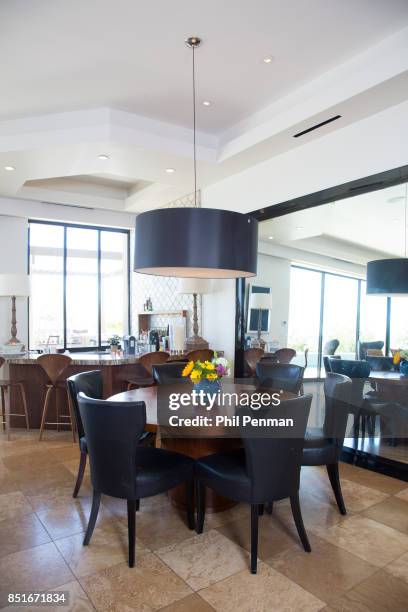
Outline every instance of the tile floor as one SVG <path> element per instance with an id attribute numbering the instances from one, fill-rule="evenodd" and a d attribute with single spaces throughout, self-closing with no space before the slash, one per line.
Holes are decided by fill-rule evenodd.
<path id="1" fill-rule="evenodd" d="M 7 604 L 7 593 L 16 591 L 45 590 L 69 591 L 69 606 L 33 608 L 50 612 L 55 609 L 79 612 L 91 610 L 118 612 L 165 610 L 169 612 L 280 612 L 338 611 L 347 612 L 408 612 L 408 483 L 343 464 L 341 468 L 344 494 L 349 513 L 345 518 L 338 514 L 324 468 L 302 468 L 301 506 L 313 551 L 309 555 L 300 547 L 287 501 L 275 504 L 273 517 L 263 516 L 260 520 L 258 575 L 249 574 L 249 515 L 247 507 L 239 506 L 224 513 L 207 517 L 204 535 L 198 536 L 187 529 L 184 518 L 169 503 L 165 496 L 144 500 L 137 516 L 137 567 L 127 568 L 127 531 L 125 502 L 105 497 L 91 545 L 84 549 L 82 541 L 90 509 L 91 487 L 87 473 L 79 498 L 74 501 L 72 494 L 78 462 L 78 448 L 69 441 L 69 434 L 48 432 L 40 444 L 36 433 L 14 430 L 12 441 L 7 442 L 0 432 L 0 609 L 20 610 Z"/>

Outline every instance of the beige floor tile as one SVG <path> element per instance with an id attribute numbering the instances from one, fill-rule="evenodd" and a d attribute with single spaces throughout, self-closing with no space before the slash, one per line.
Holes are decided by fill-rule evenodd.
<path id="1" fill-rule="evenodd" d="M 79 464 L 80 454 L 78 442 L 73 442 L 69 445 L 52 448 L 50 451 L 50 453 L 54 459 L 59 462 L 69 461 L 76 460 Z"/>
<path id="2" fill-rule="evenodd" d="M 330 608 L 338 612 L 407 612 L 408 592 L 408 584 L 382 571 L 379 571 L 361 583 L 341 597 L 330 603 Z"/>
<path id="3" fill-rule="evenodd" d="M 154 550 L 158 549 L 170 544 L 184 540 L 191 537 L 193 532 L 187 527 L 185 514 L 178 511 L 170 505 L 150 511 L 146 511 L 142 510 L 136 514 L 136 533 L 149 549 Z M 127 519 L 123 518 L 121 520 L 124 524 L 127 524 Z M 145 500 L 141 500 L 141 506 L 142 508 Z"/>
<path id="4" fill-rule="evenodd" d="M 6 467 L 11 470 L 19 470 L 30 469 L 28 470 L 36 469 L 41 470 L 41 468 L 46 467 L 50 464 L 50 453 L 46 449 L 42 449 L 36 445 L 30 443 L 30 446 L 24 447 L 23 452 L 17 453 L 14 446 L 14 453 L 2 459 Z"/>
<path id="5" fill-rule="evenodd" d="M 60 506 L 42 511 L 36 514 L 50 535 L 52 539 L 57 539 L 80 533 L 86 530 L 90 514 L 91 506 L 91 500 L 88 498 L 78 498 L 72 500 L 64 506 Z M 115 517 L 101 504 L 99 513 L 96 525 L 100 526 L 106 521 L 112 521 Z"/>
<path id="6" fill-rule="evenodd" d="M 0 521 L 18 517 L 32 512 L 32 507 L 24 495 L 19 491 L 15 491 L 13 492 L 0 494 Z"/>
<path id="7" fill-rule="evenodd" d="M 116 520 L 95 529 L 89 546 L 83 546 L 84 533 L 57 540 L 55 543 L 58 549 L 68 564 L 73 573 L 78 577 L 83 577 L 97 572 L 109 567 L 122 563 L 128 559 L 128 538 L 127 529 L 124 528 L 119 521 Z M 137 540 L 136 547 L 136 554 L 139 555 L 145 548 L 140 540 Z"/>
<path id="8" fill-rule="evenodd" d="M 229 523 L 237 520 L 246 518 L 250 521 L 250 506 L 247 504 L 238 504 L 230 509 L 222 512 L 212 513 L 206 513 L 205 520 L 204 529 L 208 530 L 220 527 Z"/>
<path id="9" fill-rule="evenodd" d="M 220 612 L 295 612 L 299 611 L 306 612 L 315 612 L 325 607 L 325 603 L 266 564 L 259 562 L 257 575 L 252 575 L 247 569 L 221 581 L 203 590 L 199 594 L 216 610 Z"/>
<path id="10" fill-rule="evenodd" d="M 331 544 L 313 535 L 310 539 L 312 550 L 312 554 L 307 554 L 299 547 L 293 547 L 281 553 L 266 561 L 275 569 L 283 574 L 323 601 L 329 602 L 336 597 L 342 594 L 378 570 L 376 567 L 340 548 Z"/>
<path id="11" fill-rule="evenodd" d="M 383 524 L 363 516 L 356 515 L 348 518 L 337 525 L 325 530 L 318 530 L 318 534 L 327 541 L 346 550 L 355 555 L 378 567 L 384 566 L 408 551 L 408 537 L 400 532 Z"/>
<path id="12" fill-rule="evenodd" d="M 363 485 L 367 487 L 373 488 L 388 494 L 395 494 L 404 489 L 406 483 L 398 479 L 383 475 L 376 472 L 345 463 L 339 462 L 340 477 Z"/>
<path id="13" fill-rule="evenodd" d="M 289 529 L 283 524 L 268 516 L 264 516 L 259 518 L 258 551 L 258 557 L 263 560 L 290 548 L 297 544 L 301 545 L 295 527 Z M 250 520 L 248 516 L 246 518 L 223 525 L 216 530 L 227 537 L 237 545 L 249 551 L 251 546 L 250 525 Z"/>
<path id="14" fill-rule="evenodd" d="M 69 582 L 73 580 L 73 576 L 65 562 L 53 543 L 48 543 L 33 548 L 8 555 L 0 560 L 0 607 L 5 605 L 7 601 L 7 594 L 10 592 L 21 591 L 44 590 L 53 588 Z"/>
<path id="15" fill-rule="evenodd" d="M 164 512 L 163 508 L 167 507 L 171 508 L 171 503 L 167 495 L 168 494 L 161 494 L 153 497 L 145 498 L 140 501 L 140 509 L 138 512 L 137 517 L 143 516 L 147 513 L 153 512 L 157 510 Z M 108 496 L 103 496 L 103 503 L 113 514 L 119 518 L 126 519 L 127 521 L 127 505 L 125 500 Z"/>
<path id="16" fill-rule="evenodd" d="M 20 490 L 27 495 L 35 495 L 38 491 L 42 491 L 47 486 L 51 487 L 66 483 L 71 483 L 74 489 L 75 477 L 61 464 L 51 464 L 41 467 L 41 469 L 35 468 L 26 468 L 19 470 L 11 470 L 12 476 L 15 480 Z"/>
<path id="17" fill-rule="evenodd" d="M 34 513 L 32 513 L 1 521 L 0 522 L 0 557 L 22 550 L 31 548 L 51 541 L 50 537 Z"/>
<path id="18" fill-rule="evenodd" d="M 143 553 L 138 557 L 136 567 L 130 569 L 125 562 L 80 580 L 82 586 L 98 611 L 119 612 L 138 610 L 148 612 L 162 608 L 191 594 L 191 589 L 153 553 Z"/>
<path id="19" fill-rule="evenodd" d="M 72 581 L 55 589 L 51 589 L 48 591 L 63 594 L 67 597 L 68 602 L 63 604 L 55 605 L 49 604 L 42 606 L 36 606 L 32 608 L 33 612 L 61 612 L 63 609 L 63 612 L 94 612 L 94 607 L 82 588 L 78 581 Z M 22 606 L 14 605 L 2 608 L 2 612 L 28 612 L 27 606 Z"/>
<path id="20" fill-rule="evenodd" d="M 12 472 L 6 468 L 2 461 L 0 461 L 0 490 L 2 494 L 12 492 L 19 490 L 18 485 L 15 480 L 12 476 Z"/>
<path id="21" fill-rule="evenodd" d="M 385 571 L 391 574 L 396 577 L 401 579 L 408 583 L 408 553 L 406 553 L 398 559 L 396 559 L 384 568 Z"/>
<path id="22" fill-rule="evenodd" d="M 158 550 L 156 554 L 172 569 L 187 582 L 189 586 L 195 590 L 204 588 L 235 573 L 248 568 L 248 553 L 216 530 L 212 530 L 206 533 L 194 536 L 182 542 Z"/>
<path id="23" fill-rule="evenodd" d="M 408 488 L 405 488 L 396 494 L 396 498 L 397 497 L 401 499 L 408 502 Z"/>
<path id="24" fill-rule="evenodd" d="M 40 512 L 44 510 L 48 510 L 65 506 L 73 501 L 73 494 L 75 479 L 71 479 L 67 482 L 50 484 L 39 485 L 35 492 L 26 494 L 26 496 L 32 506 L 36 512 Z M 91 502 L 92 498 L 92 490 L 84 482 L 77 498 Z"/>
<path id="25" fill-rule="evenodd" d="M 383 502 L 373 506 L 363 512 L 362 514 L 377 521 L 385 524 L 406 534 L 408 534 L 408 501 L 404 501 L 404 500 L 394 496 L 389 498 Z"/>
<path id="26" fill-rule="evenodd" d="M 79 460 L 77 459 L 73 459 L 66 461 L 62 461 L 62 465 L 76 478 L 78 473 Z M 87 460 L 85 471 L 85 475 L 89 476 L 90 472 L 89 460 Z"/>
<path id="27" fill-rule="evenodd" d="M 205 601 L 196 593 L 161 609 L 160 612 L 213 612 L 214 608 Z"/>

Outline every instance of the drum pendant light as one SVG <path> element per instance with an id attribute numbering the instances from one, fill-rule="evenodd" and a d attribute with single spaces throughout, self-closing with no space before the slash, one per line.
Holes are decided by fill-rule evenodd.
<path id="1" fill-rule="evenodd" d="M 405 186 L 405 216 L 404 225 L 405 249 L 404 258 L 385 259 L 368 262 L 367 267 L 367 295 L 374 295 L 391 297 L 408 296 L 408 269 L 407 246 L 407 211 L 408 189 L 408 183 Z"/>
<path id="2" fill-rule="evenodd" d="M 136 272 L 154 275 L 199 278 L 234 278 L 256 276 L 257 269 L 258 221 L 249 215 L 226 210 L 197 207 L 196 121 L 195 60 L 195 49 L 201 45 L 201 38 L 191 37 L 184 42 L 193 52 L 193 122 L 194 182 L 194 208 L 167 208 L 148 211 L 137 216 L 136 223 L 134 268 Z"/>

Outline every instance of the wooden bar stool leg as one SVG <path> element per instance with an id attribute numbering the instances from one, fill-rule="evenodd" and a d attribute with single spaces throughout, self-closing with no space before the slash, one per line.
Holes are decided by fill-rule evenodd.
<path id="1" fill-rule="evenodd" d="M 76 422 L 73 416 L 73 412 L 70 397 L 69 391 L 67 388 L 67 395 L 68 407 L 70 419 L 71 426 L 73 437 L 73 441 L 75 444 L 76 440 Z"/>
<path id="2" fill-rule="evenodd" d="M 4 388 L 2 387 L 0 388 L 1 394 L 2 413 L 2 420 L 3 430 L 4 432 L 6 428 L 5 415 L 5 401 Z"/>
<path id="3" fill-rule="evenodd" d="M 9 388 L 5 386 L 4 390 L 5 402 L 5 419 L 6 429 L 7 439 L 9 442 L 10 438 L 10 395 Z"/>
<path id="4" fill-rule="evenodd" d="M 49 387 L 46 393 L 41 422 L 40 428 L 39 441 L 41 441 L 45 424 L 47 412 L 48 412 L 49 405 L 51 393 L 52 393 L 53 387 Z"/>
<path id="5" fill-rule="evenodd" d="M 21 382 L 18 386 L 19 387 L 25 415 L 26 425 L 27 430 L 30 430 L 27 402 L 24 386 Z"/>
<path id="6" fill-rule="evenodd" d="M 59 400 L 58 387 L 56 387 L 55 395 L 56 407 L 56 417 L 57 431 L 58 433 L 60 429 L 59 406 Z"/>

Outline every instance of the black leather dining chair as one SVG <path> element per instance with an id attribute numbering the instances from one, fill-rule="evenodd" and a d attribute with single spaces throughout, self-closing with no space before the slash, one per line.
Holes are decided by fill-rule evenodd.
<path id="1" fill-rule="evenodd" d="M 371 341 L 367 342 L 359 341 L 358 344 L 358 348 L 357 352 L 359 360 L 365 360 L 367 356 L 367 351 L 369 350 L 382 351 L 384 347 L 384 341 L 380 340 L 378 341 Z"/>
<path id="2" fill-rule="evenodd" d="M 205 488 L 208 487 L 227 498 L 240 502 L 245 502 L 251 505 L 251 573 L 257 573 L 258 527 L 258 519 L 264 504 L 290 497 L 292 511 L 297 530 L 305 551 L 310 553 L 311 549 L 302 519 L 299 497 L 300 470 L 305 432 L 312 399 L 311 394 L 284 401 L 278 406 L 262 408 L 256 411 L 240 408 L 237 413 L 240 418 L 240 433 L 244 448 L 225 453 L 209 455 L 196 461 L 197 533 L 202 533 L 205 515 Z M 263 427 L 252 425 L 243 425 L 243 416 L 270 419 L 293 419 L 294 427 L 277 428 L 270 425 Z"/>
<path id="3" fill-rule="evenodd" d="M 297 394 L 302 389 L 304 372 L 304 368 L 295 364 L 279 363 L 270 363 L 262 360 L 257 363 L 256 368 L 257 383 L 260 388 L 270 388 L 287 391 Z"/>
<path id="4" fill-rule="evenodd" d="M 143 498 L 153 496 L 185 483 L 187 490 L 187 515 L 189 528 L 194 530 L 193 482 L 194 460 L 184 455 L 163 449 L 141 446 L 139 441 L 146 424 L 146 407 L 144 402 L 121 402 L 98 400 L 87 397 L 80 392 L 77 399 L 86 437 L 90 461 L 93 496 L 91 512 L 83 544 L 89 545 L 97 518 L 102 494 L 127 500 L 129 553 L 129 567 L 135 566 L 136 512 L 138 501 Z"/>
<path id="5" fill-rule="evenodd" d="M 337 339 L 331 339 L 326 342 L 323 348 L 323 355 L 327 355 L 331 356 L 335 354 L 336 351 L 340 344 L 340 341 Z"/>
<path id="6" fill-rule="evenodd" d="M 88 450 L 87 443 L 78 404 L 77 396 L 80 391 L 89 397 L 96 399 L 102 399 L 103 395 L 103 385 L 102 374 L 100 370 L 85 372 L 74 375 L 67 379 L 67 383 L 70 400 L 72 405 L 77 429 L 80 454 L 80 460 L 77 477 L 72 497 L 76 498 L 79 492 L 83 479 L 87 461 Z"/>
<path id="7" fill-rule="evenodd" d="M 349 405 L 352 389 L 352 380 L 345 375 L 328 372 L 324 384 L 325 406 L 324 422 L 322 427 L 307 428 L 302 462 L 302 466 L 318 466 L 325 465 L 340 513 L 346 515 L 346 510 L 340 484 L 338 463 L 345 436 L 349 411 Z"/>
<path id="8" fill-rule="evenodd" d="M 171 385 L 180 383 L 184 383 L 188 382 L 188 378 L 182 376 L 182 373 L 188 362 L 173 362 L 161 364 L 153 365 L 152 370 L 153 377 L 155 381 L 158 385 Z"/>

